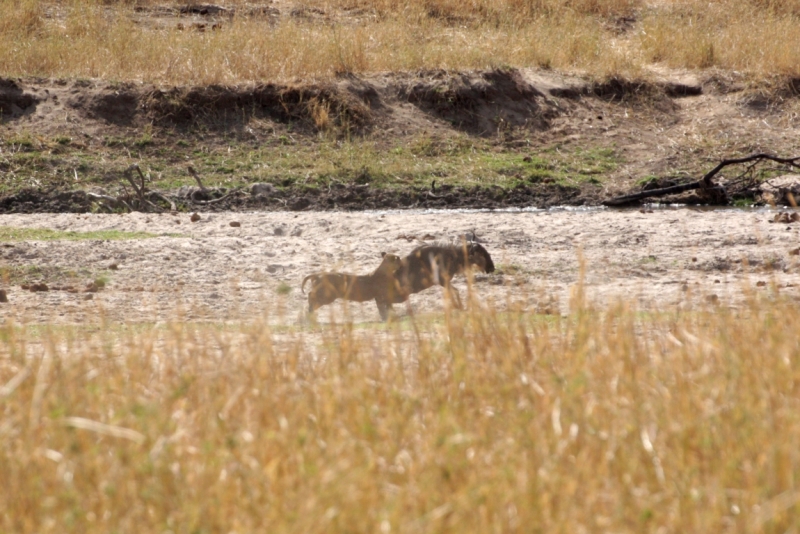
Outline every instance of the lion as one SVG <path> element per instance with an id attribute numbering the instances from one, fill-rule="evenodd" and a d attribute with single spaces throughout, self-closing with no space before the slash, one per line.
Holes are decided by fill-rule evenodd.
<path id="1" fill-rule="evenodd" d="M 378 304 L 379 311 L 386 309 L 386 303 L 396 300 L 400 292 L 397 280 L 394 276 L 395 272 L 402 266 L 402 260 L 398 255 L 382 253 L 382 261 L 378 268 L 370 275 L 356 275 L 334 272 L 326 272 L 310 274 L 303 279 L 300 290 L 304 293 L 305 282 L 311 280 L 312 285 L 308 295 L 309 313 L 312 313 L 322 306 L 329 304 L 340 298 L 351 301 L 360 302 L 375 300 Z M 387 317 L 381 312 L 381 317 L 384 321 Z"/>
<path id="2" fill-rule="evenodd" d="M 483 246 L 477 243 L 472 242 L 461 245 L 423 245 L 412 250 L 407 257 L 402 260 L 402 265 L 394 273 L 399 289 L 391 292 L 388 296 L 390 300 L 376 300 L 382 317 L 387 316 L 391 309 L 391 304 L 405 302 L 411 294 L 420 292 L 435 285 L 440 285 L 448 291 L 456 307 L 460 309 L 463 307 L 459 294 L 451 284 L 452 279 L 455 275 L 463 273 L 472 266 L 483 272 L 490 273 L 494 272 L 495 268 L 492 258 Z"/>

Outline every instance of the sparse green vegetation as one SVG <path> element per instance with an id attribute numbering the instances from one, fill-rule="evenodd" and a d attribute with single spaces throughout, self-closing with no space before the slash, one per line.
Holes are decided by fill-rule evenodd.
<path id="1" fill-rule="evenodd" d="M 290 285 L 285 282 L 280 282 L 276 289 L 276 292 L 280 295 L 287 295 L 292 292 L 293 289 L 291 285 Z"/>
<path id="2" fill-rule="evenodd" d="M 397 138 L 388 143 L 366 137 L 349 140 L 317 140 L 285 146 L 280 135 L 256 147 L 246 140 L 233 138 L 219 144 L 197 149 L 195 143 L 182 139 L 175 143 L 150 137 L 146 133 L 136 138 L 106 138 L 99 150 L 58 144 L 58 154 L 50 150 L 13 153 L 7 160 L 15 177 L 0 185 L 0 191 L 9 192 L 22 187 L 67 183 L 72 187 L 108 182 L 107 176 L 121 176 L 122 169 L 140 160 L 153 188 L 168 189 L 196 184 L 186 171 L 184 163 L 189 162 L 197 169 L 207 186 L 234 187 L 253 182 L 269 182 L 279 187 L 301 185 L 308 188 L 329 187 L 332 183 L 369 185 L 378 188 L 428 187 L 433 179 L 439 185 L 512 187 L 517 184 L 553 183 L 568 186 L 604 182 L 617 168 L 621 157 L 611 148 L 590 149 L 559 147 L 518 148 L 505 146 L 490 139 L 476 138 L 461 134 L 437 138 L 426 134 Z"/>
<path id="3" fill-rule="evenodd" d="M 84 283 L 92 279 L 93 275 L 93 271 L 84 267 L 71 268 L 59 266 L 45 265 L 8 265 L 0 267 L 0 282 L 11 284 L 27 284 L 35 282 L 43 281 L 49 284 L 56 283 Z"/>
<path id="4" fill-rule="evenodd" d="M 74 231 L 64 231 L 41 228 L 28 228 L 0 226 L 0 242 L 27 241 L 75 240 L 112 240 L 139 239 L 157 237 L 156 235 L 145 232 L 128 232 L 116 230 L 103 230 L 82 232 Z"/>

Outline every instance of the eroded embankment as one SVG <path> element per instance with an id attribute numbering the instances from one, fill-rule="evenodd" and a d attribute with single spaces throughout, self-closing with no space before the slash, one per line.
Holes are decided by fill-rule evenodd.
<path id="1" fill-rule="evenodd" d="M 617 192 L 631 190 L 648 180 L 687 181 L 722 158 L 759 150 L 791 156 L 797 132 L 796 115 L 784 113 L 795 104 L 793 79 L 774 84 L 769 91 L 755 89 L 736 75 L 669 73 L 645 81 L 616 79 L 594 81 L 547 71 L 503 69 L 467 72 L 431 71 L 343 77 L 325 82 L 284 84 L 271 83 L 236 86 L 160 87 L 145 84 L 29 79 L 0 81 L 0 166 L 5 190 L 0 206 L 3 212 L 84 211 L 103 209 L 83 191 L 128 195 L 121 172 L 134 162 L 147 171 L 149 188 L 166 191 L 195 183 L 186 172 L 186 164 L 194 165 L 210 186 L 220 186 L 218 197 L 241 188 L 225 200 L 211 204 L 185 202 L 182 208 L 197 211 L 243 209 L 300 210 L 465 207 L 477 208 L 595 204 Z M 274 185 L 270 195 L 248 195 L 246 189 L 252 182 Z"/>

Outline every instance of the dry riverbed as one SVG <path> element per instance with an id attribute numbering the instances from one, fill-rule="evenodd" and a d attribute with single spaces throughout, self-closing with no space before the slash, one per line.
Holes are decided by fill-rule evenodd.
<path id="1" fill-rule="evenodd" d="M 66 214 L 0 215 L 0 226 L 83 232 L 103 230 L 146 232 L 157 237 L 116 240 L 89 239 L 38 241 L 6 241 L 0 247 L 0 263 L 6 274 L 3 284 L 10 302 L 0 305 L 0 320 L 21 323 L 77 323 L 101 321 L 144 323 L 175 320 L 198 322 L 245 322 L 266 316 L 271 323 L 298 324 L 305 320 L 306 299 L 299 289 L 303 276 L 317 270 L 336 269 L 367 274 L 379 264 L 381 251 L 405 254 L 422 242 L 454 239 L 474 229 L 496 261 L 497 274 L 477 276 L 474 290 L 483 303 L 491 302 L 501 309 L 517 305 L 538 313 L 566 313 L 584 261 L 586 295 L 590 302 L 609 303 L 620 298 L 644 309 L 672 309 L 715 303 L 736 307 L 749 290 L 798 295 L 798 223 L 771 222 L 778 211 L 658 209 L 651 212 L 611 210 L 468 213 L 394 212 L 212 213 L 193 223 L 188 214 Z M 410 298 L 415 313 L 442 309 L 442 292 L 436 287 Z M 349 311 L 356 322 L 379 320 L 374 303 L 351 305 Z M 319 321 L 330 321 L 332 311 L 341 319 L 344 308 L 335 304 L 318 312 Z M 24 290 L 39 273 L 49 291 Z M 91 293 L 84 288 L 97 278 L 106 285 Z M 401 319 L 409 312 L 405 305 L 394 306 Z M 463 297 L 467 291 L 463 278 L 457 283 Z"/>

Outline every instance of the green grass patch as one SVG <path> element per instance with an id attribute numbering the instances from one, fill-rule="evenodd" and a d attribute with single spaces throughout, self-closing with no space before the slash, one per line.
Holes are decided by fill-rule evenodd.
<path id="1" fill-rule="evenodd" d="M 157 237 L 157 235 L 145 232 L 128 232 L 117 230 L 104 230 L 83 232 L 73 231 L 64 231 L 41 228 L 24 228 L 4 226 L 0 226 L 0 242 L 19 241 L 88 240 L 112 240 L 141 239 Z"/>
<path id="2" fill-rule="evenodd" d="M 49 284 L 84 284 L 95 276 L 93 272 L 85 268 L 73 268 L 58 266 L 46 265 L 13 265 L 0 268 L 0 279 L 3 283 L 16 284 L 25 284 L 43 281 Z"/>
<path id="3" fill-rule="evenodd" d="M 179 138 L 145 129 L 130 136 L 108 136 L 98 145 L 88 147 L 72 139 L 59 138 L 45 147 L 30 136 L 4 140 L 16 147 L 7 157 L 5 169 L 8 179 L 0 185 L 0 193 L 8 194 L 25 187 L 44 188 L 78 188 L 101 183 L 114 187 L 121 179 L 123 170 L 133 162 L 138 162 L 149 179 L 148 187 L 166 190 L 196 184 L 185 168 L 192 164 L 208 187 L 239 187 L 255 182 L 267 182 L 279 187 L 327 188 L 339 184 L 367 184 L 371 187 L 389 189 L 428 188 L 434 179 L 437 186 L 494 187 L 512 188 L 519 184 L 556 184 L 569 187 L 602 182 L 618 168 L 621 157 L 611 148 L 583 148 L 572 146 L 536 147 L 524 142 L 510 144 L 464 134 L 440 135 L 423 134 L 385 139 L 374 139 L 361 137 L 300 139 L 298 134 L 267 134 L 259 144 L 234 135 L 207 140 L 199 135 Z"/>

